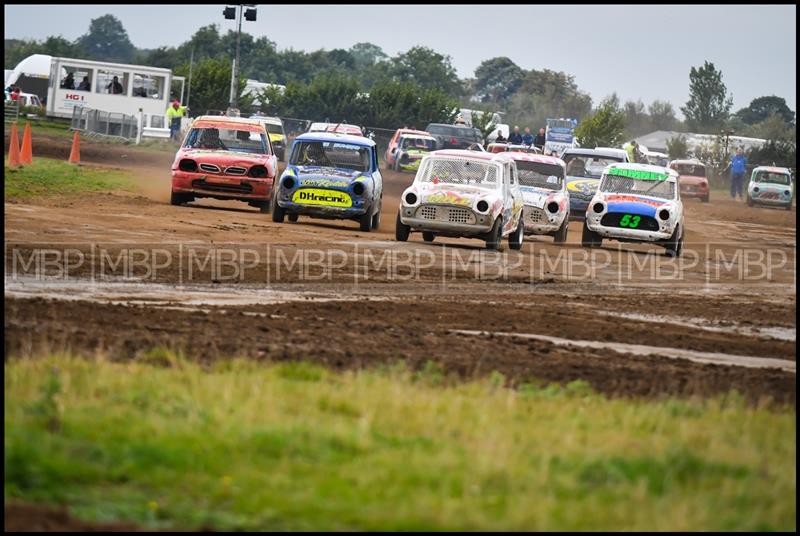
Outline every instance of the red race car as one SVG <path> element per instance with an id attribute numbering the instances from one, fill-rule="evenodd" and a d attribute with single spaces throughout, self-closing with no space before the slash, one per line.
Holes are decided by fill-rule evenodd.
<path id="1" fill-rule="evenodd" d="M 395 154 L 400 137 L 404 134 L 426 136 L 431 136 L 428 132 L 411 129 L 401 128 L 396 131 L 390 140 L 388 146 L 384 155 L 384 159 L 386 164 L 386 169 L 393 169 L 395 164 L 396 159 Z"/>
<path id="2" fill-rule="evenodd" d="M 709 202 L 710 194 L 705 165 L 697 160 L 674 160 L 669 163 L 669 168 L 675 170 L 679 175 L 678 183 L 681 197 L 693 197 L 698 198 L 703 202 Z"/>
<path id="3" fill-rule="evenodd" d="M 268 135 L 262 123 L 255 119 L 219 116 L 202 116 L 195 119 L 180 148 L 172 165 L 171 205 L 180 205 L 203 197 L 228 200 L 240 200 L 269 213 L 273 186 L 277 171 L 277 158 L 274 154 Z"/>

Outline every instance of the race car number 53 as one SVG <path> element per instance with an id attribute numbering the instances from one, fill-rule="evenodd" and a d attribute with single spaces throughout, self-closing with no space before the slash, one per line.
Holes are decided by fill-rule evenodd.
<path id="1" fill-rule="evenodd" d="M 622 227 L 637 228 L 641 219 L 641 216 L 635 215 L 625 214 L 620 220 L 620 226 Z"/>

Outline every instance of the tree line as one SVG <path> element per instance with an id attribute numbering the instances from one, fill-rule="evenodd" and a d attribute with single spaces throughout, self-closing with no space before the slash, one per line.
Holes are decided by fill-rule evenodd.
<path id="1" fill-rule="evenodd" d="M 544 126 L 546 117 L 572 117 L 581 123 L 579 139 L 607 146 L 660 129 L 715 134 L 725 130 L 744 135 L 795 144 L 795 114 L 782 98 L 773 95 L 756 98 L 748 106 L 735 112 L 720 70 L 711 61 L 689 70 L 690 99 L 680 108 L 686 120 L 680 121 L 672 104 L 658 99 L 646 104 L 640 100 L 621 102 L 615 93 L 594 104 L 590 95 L 578 87 L 572 75 L 546 69 L 522 69 L 506 56 L 483 60 L 471 78 L 459 79 L 450 57 L 419 45 L 391 57 L 373 43 L 358 43 L 347 49 L 300 51 L 291 49 L 279 50 L 273 40 L 241 33 L 240 94 L 248 78 L 287 86 L 283 96 L 273 91 L 261 99 L 263 112 L 320 120 L 327 118 L 387 128 L 452 120 L 452 110 L 459 106 L 486 111 L 505 110 L 504 122 L 534 129 Z M 224 109 L 228 106 L 232 59 L 237 39 L 233 29 L 221 34 L 218 24 L 203 26 L 180 46 L 139 49 L 132 44 L 122 23 L 110 13 L 92 20 L 86 33 L 72 42 L 60 36 L 51 36 L 41 41 L 5 39 L 5 66 L 10 68 L 29 55 L 37 53 L 170 68 L 177 74 L 188 76 L 190 56 L 194 58 L 190 106 L 195 110 Z M 254 100 L 246 97 L 242 101 L 245 106 Z"/>

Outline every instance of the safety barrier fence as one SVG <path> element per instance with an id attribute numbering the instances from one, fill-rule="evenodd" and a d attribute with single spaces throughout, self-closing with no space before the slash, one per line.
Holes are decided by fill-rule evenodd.
<path id="1" fill-rule="evenodd" d="M 14 122 L 18 120 L 20 111 L 19 101 L 9 100 L 5 101 L 4 116 L 4 122 Z"/>

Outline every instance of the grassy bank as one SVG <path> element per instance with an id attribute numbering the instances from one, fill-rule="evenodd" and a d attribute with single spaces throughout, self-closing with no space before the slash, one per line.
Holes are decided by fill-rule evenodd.
<path id="1" fill-rule="evenodd" d="M 577 382 L 562 388 L 523 386 L 518 392 L 503 388 L 500 375 L 478 382 L 443 385 L 435 367 L 419 374 L 400 368 L 337 374 L 303 363 L 268 365 L 236 360 L 206 371 L 167 352 L 155 352 L 138 362 L 118 364 L 59 356 L 36 360 L 10 360 L 5 363 L 5 498 L 68 505 L 77 516 L 90 520 L 130 519 L 149 527 L 240 529 L 330 529 L 713 530 L 794 530 L 796 526 L 796 410 L 750 408 L 735 395 L 708 401 L 632 401 L 604 399 Z"/>
<path id="2" fill-rule="evenodd" d="M 91 191 L 107 191 L 133 188 L 133 182 L 129 173 L 123 170 L 100 168 L 88 166 L 77 166 L 63 161 L 41 157 L 35 157 L 32 165 L 22 167 L 12 171 L 6 165 L 4 179 L 4 193 L 6 198 L 26 198 L 44 195 L 57 195 L 77 193 Z"/>

